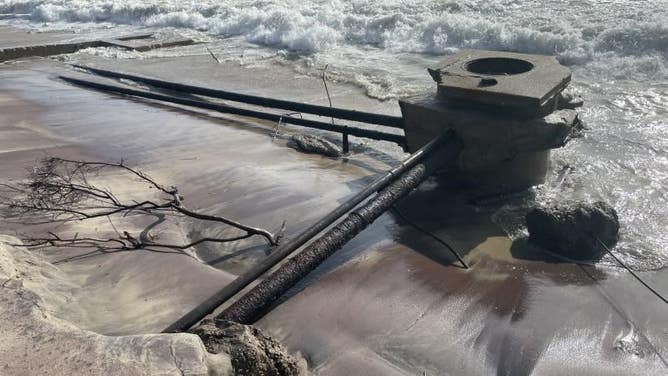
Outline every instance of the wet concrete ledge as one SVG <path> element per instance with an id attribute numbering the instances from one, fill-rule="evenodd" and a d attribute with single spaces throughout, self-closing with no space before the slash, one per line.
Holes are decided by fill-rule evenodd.
<path id="1" fill-rule="evenodd" d="M 113 39 L 96 39 L 84 41 L 70 41 L 48 42 L 37 44 L 11 47 L 7 47 L 0 49 L 0 62 L 29 57 L 44 57 L 56 55 L 73 53 L 85 48 L 108 47 L 114 47 L 143 52 L 154 49 L 190 45 L 196 43 L 191 39 L 174 36 L 163 38 L 153 33 L 143 33 L 141 34 L 126 35 Z"/>

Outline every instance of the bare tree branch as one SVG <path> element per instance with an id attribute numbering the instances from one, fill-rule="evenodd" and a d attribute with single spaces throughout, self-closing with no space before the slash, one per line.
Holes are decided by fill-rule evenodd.
<path id="1" fill-rule="evenodd" d="M 159 183 L 143 172 L 128 166 L 122 161 L 118 163 L 90 162 L 51 157 L 43 160 L 39 166 L 35 167 L 29 172 L 27 182 L 12 185 L 0 184 L 11 196 L 4 199 L 4 208 L 7 215 L 22 218 L 38 218 L 37 222 L 26 222 L 34 224 L 49 222 L 65 222 L 103 217 L 107 217 L 117 237 L 108 239 L 84 237 L 63 238 L 53 233 L 49 233 L 49 237 L 26 239 L 25 246 L 33 247 L 76 245 L 80 246 L 93 245 L 108 249 L 136 249 L 150 247 L 160 247 L 176 249 L 186 249 L 206 242 L 217 243 L 232 242 L 260 235 L 272 245 L 278 245 L 285 223 L 277 235 L 262 228 L 253 227 L 225 217 L 203 213 L 186 208 L 183 204 L 183 198 L 175 186 L 167 187 Z M 243 231 L 243 234 L 227 238 L 217 238 L 205 237 L 186 244 L 165 244 L 148 240 L 141 241 L 126 231 L 120 232 L 111 220 L 111 216 L 146 215 L 163 215 L 169 213 L 175 214 L 198 220 L 221 223 Z M 150 188 L 158 189 L 158 198 L 138 200 L 123 200 L 106 188 L 95 183 L 96 178 L 105 170 L 115 170 L 127 173 L 138 181 L 148 183 Z M 46 215 L 48 220 L 44 221 Z"/>

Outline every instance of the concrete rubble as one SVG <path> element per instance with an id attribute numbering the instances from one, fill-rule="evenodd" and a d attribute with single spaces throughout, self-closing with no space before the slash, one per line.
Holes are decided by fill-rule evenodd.
<path id="1" fill-rule="evenodd" d="M 340 148 L 331 142 L 321 137 L 307 134 L 296 134 L 292 136 L 288 145 L 300 151 L 307 153 L 321 154 L 322 155 L 334 158 L 338 158 L 341 154 Z"/>
<path id="2" fill-rule="evenodd" d="M 0 45 L 0 62 L 16 59 L 37 56 L 44 57 L 56 55 L 73 53 L 80 50 L 88 48 L 110 47 L 143 52 L 154 49 L 161 48 L 190 45 L 196 43 L 192 39 L 183 37 L 175 33 L 143 33 L 130 35 L 121 36 L 114 39 L 83 39 L 79 37 L 55 41 L 42 41 L 32 44 L 27 44 L 15 46 L 4 46 Z"/>
<path id="3" fill-rule="evenodd" d="M 599 258 L 605 251 L 605 247 L 611 248 L 616 244 L 620 227 L 618 217 L 614 208 L 602 201 L 590 203 L 568 201 L 553 205 L 540 207 L 534 209 L 526 215 L 527 227 L 530 235 L 529 240 L 535 244 L 573 259 L 592 259 Z"/>
<path id="4" fill-rule="evenodd" d="M 560 109 L 573 109 L 581 107 L 584 105 L 584 100 L 578 93 L 573 90 L 567 89 L 560 93 L 558 100 L 557 107 Z"/>
<path id="5" fill-rule="evenodd" d="M 208 352 L 215 354 L 229 354 L 235 375 L 265 375 L 288 376 L 299 375 L 305 373 L 306 363 L 304 359 L 290 355 L 283 345 L 263 333 L 259 329 L 249 325 L 244 325 L 229 321 L 213 320 L 205 320 L 190 332 L 198 335 L 202 340 Z"/>

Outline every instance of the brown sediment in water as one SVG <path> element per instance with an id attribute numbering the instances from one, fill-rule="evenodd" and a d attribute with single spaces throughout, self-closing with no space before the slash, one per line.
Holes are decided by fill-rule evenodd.
<path id="1" fill-rule="evenodd" d="M 622 272 L 610 267 L 589 276 L 590 268 L 557 261 L 522 241 L 511 241 L 489 217 L 493 209 L 476 207 L 429 183 L 398 205 L 402 215 L 441 238 L 465 256 L 472 269 L 461 269 L 445 247 L 391 212 L 383 216 L 302 282 L 258 326 L 309 358 L 311 368 L 319 374 L 660 374 L 665 370 L 651 346 L 666 356 L 668 346 L 664 308 Z M 275 231 L 285 219 L 288 237 L 309 224 L 398 158 L 379 154 L 354 155 L 347 161 L 304 155 L 285 147 L 283 139 L 271 141 L 271 125 L 232 117 L 207 118 L 171 108 L 83 90 L 49 79 L 49 75 L 65 69 L 52 61 L 33 61 L 0 68 L 0 132 L 4 132 L 0 168 L 3 178 L 20 178 L 24 169 L 45 153 L 89 159 L 127 160 L 167 184 L 178 184 L 187 204 Z M 265 255 L 268 246 L 258 238 L 237 244 L 197 249 L 198 261 L 186 255 L 153 253 L 146 251 L 94 255 L 58 264 L 60 268 L 81 281 L 83 288 L 74 294 L 87 312 L 59 312 L 81 326 L 105 333 L 139 333 L 160 329 Z M 260 72 L 251 83 L 253 92 L 277 97 L 294 92 L 292 99 L 323 98 L 318 82 L 298 80 L 277 68 L 273 83 L 259 79 L 272 72 Z M 136 64 L 138 74 L 160 67 L 159 71 L 179 75 L 169 69 L 184 63 L 178 59 L 157 59 L 144 62 L 123 62 L 125 70 Z M 240 68 L 215 66 L 217 78 L 213 84 L 239 89 L 249 81 L 231 74 Z M 657 286 L 668 287 L 665 272 L 648 275 Z M 230 230 L 215 227 L 191 231 L 209 235 L 221 235 Z M 194 58 L 195 74 L 209 70 L 204 62 Z M 72 252 L 46 255 L 53 260 L 78 255 Z M 337 93 L 354 101 L 350 88 L 342 88 Z M 170 236 L 181 236 L 177 227 L 169 227 Z M 277 82 L 284 83 L 291 91 L 280 90 Z M 2 231 L 14 229 L 2 224 Z"/>
<path id="2" fill-rule="evenodd" d="M 357 249 L 358 256 L 318 278 L 281 305 L 261 322 L 262 327 L 275 331 L 286 343 L 310 350 L 306 354 L 323 374 L 338 374 L 338 368 L 350 369 L 350 362 L 372 374 L 381 374 L 399 369 L 410 372 L 473 374 L 660 374 L 665 366 L 653 351 L 665 351 L 665 339 L 661 335 L 662 318 L 658 303 L 643 307 L 636 305 L 639 296 L 630 299 L 618 293 L 621 288 L 638 291 L 628 284 L 621 285 L 619 271 L 599 272 L 538 255 L 542 251 L 522 242 L 512 242 L 507 237 L 491 235 L 468 249 L 459 248 L 473 268 L 466 270 L 457 267 L 455 262 L 435 262 L 432 251 L 420 254 L 419 250 L 429 248 L 429 240 L 410 226 L 395 227 L 392 219 L 388 218 L 374 228 L 379 239 L 384 231 L 401 234 L 395 244 L 382 243 L 371 250 Z M 444 226 L 432 230 L 445 239 L 467 224 L 447 225 L 451 218 L 446 210 L 433 201 L 412 201 L 410 196 L 403 204 L 431 212 L 424 217 L 442 217 Z M 624 352 L 621 338 L 633 338 L 634 352 Z M 481 238 L 485 238 L 485 225 L 479 225 Z M 645 366 L 630 369 L 628 365 L 639 363 Z M 649 341 L 640 334 L 641 329 L 649 337 Z"/>

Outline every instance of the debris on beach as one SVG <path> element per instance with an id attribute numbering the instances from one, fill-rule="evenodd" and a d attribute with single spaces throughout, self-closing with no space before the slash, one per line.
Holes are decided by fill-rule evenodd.
<path id="1" fill-rule="evenodd" d="M 537 207 L 526 215 L 527 227 L 530 235 L 529 240 L 539 246 L 577 260 L 600 258 L 606 248 L 612 248 L 618 240 L 619 222 L 615 209 L 603 201 L 588 203 L 567 201 L 556 205 Z"/>
<path id="2" fill-rule="evenodd" d="M 272 338 L 265 335 L 258 328 L 248 325 L 244 325 L 230 321 L 215 320 L 206 320 L 190 332 L 198 335 L 202 340 L 208 352 L 216 354 L 221 353 L 229 354 L 231 358 L 231 363 L 235 374 L 242 375 L 276 375 L 283 376 L 300 375 L 306 367 L 305 360 L 289 354 L 285 347 Z"/>
<path id="3" fill-rule="evenodd" d="M 578 108 L 583 106 L 584 102 L 583 98 L 571 88 L 567 88 L 559 94 L 558 101 L 557 105 L 558 109 L 573 109 Z"/>
<path id="4" fill-rule="evenodd" d="M 320 154 L 328 157 L 337 158 L 341 156 L 341 149 L 329 141 L 317 136 L 304 134 L 296 134 L 291 137 L 291 141 L 288 145 L 300 151 L 308 153 Z"/>

